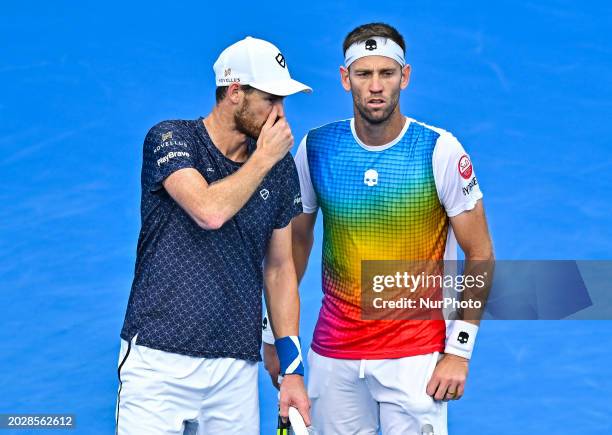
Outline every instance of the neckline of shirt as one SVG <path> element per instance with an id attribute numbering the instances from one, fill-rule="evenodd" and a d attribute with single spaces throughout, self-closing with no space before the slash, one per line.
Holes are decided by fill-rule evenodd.
<path id="1" fill-rule="evenodd" d="M 352 134 L 357 144 L 367 151 L 378 152 L 386 150 L 392 147 L 396 144 L 402 139 L 409 127 L 413 120 L 405 116 L 405 121 L 404 125 L 398 136 L 391 141 L 383 145 L 375 146 L 368 145 L 362 142 L 359 138 L 356 132 L 355 127 L 355 122 L 354 118 L 350 118 L 350 126 Z"/>
<path id="2" fill-rule="evenodd" d="M 236 166 L 240 166 L 244 165 L 254 150 L 254 142 L 251 138 L 248 142 L 248 155 L 247 159 L 243 162 L 238 162 L 231 159 L 226 156 L 216 145 L 210 136 L 204 124 L 204 117 L 200 117 L 197 121 L 198 125 L 197 127 L 200 134 L 202 138 L 209 141 L 213 148 L 215 153 L 229 163 Z"/>

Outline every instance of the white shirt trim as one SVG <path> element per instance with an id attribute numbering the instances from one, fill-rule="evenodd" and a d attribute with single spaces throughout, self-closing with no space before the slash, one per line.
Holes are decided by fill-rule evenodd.
<path id="1" fill-rule="evenodd" d="M 364 149 L 368 151 L 377 152 L 383 151 L 390 148 L 399 142 L 403 137 L 408 129 L 409 126 L 412 121 L 413 120 L 405 116 L 405 122 L 403 127 L 398 136 L 390 142 L 386 144 L 378 146 L 374 146 L 368 145 L 362 142 L 359 138 L 356 132 L 355 127 L 355 122 L 354 118 L 350 118 L 350 125 L 351 131 L 356 142 Z"/>
<path id="2" fill-rule="evenodd" d="M 299 178 L 303 212 L 307 214 L 316 213 L 318 210 L 318 205 L 315 191 L 312 183 L 308 161 L 306 145 L 308 135 L 306 134 L 300 143 L 294 159 Z"/>

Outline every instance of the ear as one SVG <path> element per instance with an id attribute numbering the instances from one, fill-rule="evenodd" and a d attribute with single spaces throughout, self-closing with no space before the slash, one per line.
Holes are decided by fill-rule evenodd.
<path id="1" fill-rule="evenodd" d="M 232 83 L 228 88 L 227 92 L 226 97 L 232 104 L 240 104 L 244 94 L 241 90 L 241 85 L 238 83 Z"/>
<path id="2" fill-rule="evenodd" d="M 349 69 L 344 67 L 345 66 L 340 66 L 339 70 L 340 70 L 341 81 L 342 87 L 346 90 L 344 91 L 349 91 L 351 90 L 349 74 Z"/>
<path id="3" fill-rule="evenodd" d="M 400 86 L 402 90 L 406 88 L 408 86 L 410 79 L 411 69 L 411 65 L 407 64 L 402 68 L 401 75 L 401 81 Z"/>

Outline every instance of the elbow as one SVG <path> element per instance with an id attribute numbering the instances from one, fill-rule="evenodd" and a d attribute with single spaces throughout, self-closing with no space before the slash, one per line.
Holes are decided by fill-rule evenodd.
<path id="1" fill-rule="evenodd" d="M 294 232 L 292 236 L 293 238 L 293 244 L 300 247 L 301 250 L 310 252 L 314 242 L 314 238 L 312 234 L 305 235 L 303 234 Z"/>
<path id="2" fill-rule="evenodd" d="M 212 213 L 202 213 L 195 217 L 196 224 L 201 228 L 205 230 L 217 230 L 221 228 L 225 223 L 225 219 L 221 215 Z"/>
<path id="3" fill-rule="evenodd" d="M 479 249 L 475 249 L 470 252 L 465 252 L 466 258 L 471 260 L 480 261 L 494 261 L 495 259 L 494 252 L 492 246 L 484 247 Z"/>
<path id="4" fill-rule="evenodd" d="M 495 257 L 494 248 L 491 240 L 489 238 L 489 242 L 485 250 L 484 254 L 487 260 L 495 261 Z"/>

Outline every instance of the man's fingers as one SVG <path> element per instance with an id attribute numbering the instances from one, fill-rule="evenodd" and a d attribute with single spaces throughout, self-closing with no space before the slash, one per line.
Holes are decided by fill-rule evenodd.
<path id="1" fill-rule="evenodd" d="M 451 380 L 446 380 L 442 378 L 433 377 L 428 384 L 426 391 L 428 395 L 433 397 L 436 400 L 442 400 L 446 401 L 451 400 L 456 400 L 462 397 L 464 393 L 465 381 Z"/>
<path id="2" fill-rule="evenodd" d="M 285 422 L 288 417 L 289 400 L 284 397 L 280 399 L 279 406 L 279 414 L 284 420 Z"/>
<path id="3" fill-rule="evenodd" d="M 428 383 L 426 390 L 426 391 L 428 395 L 433 397 L 435 394 L 440 382 L 438 378 L 434 376 L 433 376 Z"/>
<path id="4" fill-rule="evenodd" d="M 464 394 L 465 386 L 465 382 L 461 382 L 457 387 L 457 394 L 456 398 L 457 400 L 461 398 Z"/>
<path id="5" fill-rule="evenodd" d="M 448 401 L 449 400 L 456 400 L 460 399 L 463 395 L 465 382 L 461 381 L 454 380 L 449 383 L 447 389 L 444 400 Z"/>
<path id="6" fill-rule="evenodd" d="M 462 375 L 458 375 L 451 379 L 449 383 L 449 387 L 448 391 L 456 394 L 449 395 L 450 400 L 457 400 L 463 396 L 466 379 L 466 377 Z"/>
<path id="7" fill-rule="evenodd" d="M 447 398 L 447 393 L 449 384 L 447 382 L 443 381 L 441 382 L 440 382 L 436 391 L 434 395 L 434 399 L 440 401 Z"/>
<path id="8" fill-rule="evenodd" d="M 274 106 L 271 111 L 266 120 L 266 121 L 262 127 L 262 131 L 265 131 L 271 128 L 275 123 L 278 116 L 278 110 L 276 106 Z"/>
<path id="9" fill-rule="evenodd" d="M 269 127 L 274 133 L 280 135 L 284 135 L 291 134 L 291 131 L 289 125 L 285 117 L 279 117 L 273 125 Z"/>
<path id="10" fill-rule="evenodd" d="M 310 413 L 310 402 L 307 400 L 303 400 L 305 401 L 300 401 L 300 403 L 296 403 L 296 407 L 298 410 L 303 419 L 306 426 L 310 426 L 311 424 Z"/>

